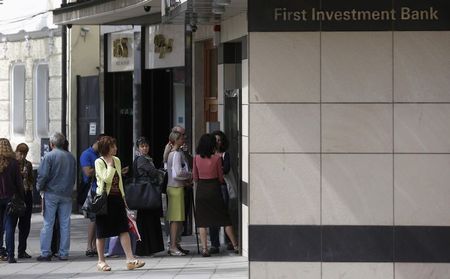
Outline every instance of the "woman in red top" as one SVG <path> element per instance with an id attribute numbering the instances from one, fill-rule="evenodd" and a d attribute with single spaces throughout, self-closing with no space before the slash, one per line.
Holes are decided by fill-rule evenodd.
<path id="1" fill-rule="evenodd" d="M 215 137 L 209 134 L 204 134 L 200 139 L 196 151 L 196 155 L 193 161 L 193 178 L 197 183 L 196 198 L 196 214 L 195 218 L 197 227 L 199 227 L 202 246 L 202 256 L 206 257 L 210 256 L 208 252 L 207 243 L 207 237 L 206 228 L 212 226 L 225 227 L 225 231 L 231 241 L 236 252 L 238 252 L 238 247 L 231 223 L 231 220 L 222 197 L 221 186 L 224 183 L 222 165 L 222 161 L 220 156 L 215 155 L 216 142 Z"/>

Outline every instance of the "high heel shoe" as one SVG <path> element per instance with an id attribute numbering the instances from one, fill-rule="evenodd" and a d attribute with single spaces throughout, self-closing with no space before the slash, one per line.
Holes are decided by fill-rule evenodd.
<path id="1" fill-rule="evenodd" d="M 239 246 L 237 245 L 235 246 L 233 246 L 233 250 L 235 254 L 239 254 L 240 250 L 239 252 Z"/>
<path id="2" fill-rule="evenodd" d="M 201 252 L 201 256 L 204 257 L 210 257 L 210 255 L 207 248 L 202 248 Z"/>

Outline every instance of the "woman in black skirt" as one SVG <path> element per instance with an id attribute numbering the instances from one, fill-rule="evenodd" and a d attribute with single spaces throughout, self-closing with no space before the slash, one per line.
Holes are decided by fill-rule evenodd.
<path id="1" fill-rule="evenodd" d="M 97 238 L 96 243 L 98 254 L 98 260 L 97 269 L 100 271 L 110 271 L 111 267 L 105 262 L 104 250 L 105 238 L 119 236 L 121 244 L 126 255 L 126 267 L 130 270 L 144 266 L 145 262 L 135 259 L 132 252 L 128 226 L 128 222 L 126 210 L 125 194 L 123 188 L 121 163 L 119 158 L 115 157 L 117 150 L 116 142 L 114 138 L 105 135 L 98 143 L 98 150 L 101 157 L 95 161 L 95 170 L 97 181 L 97 195 L 101 195 L 106 186 L 107 198 L 107 207 L 108 211 L 106 215 L 100 215 L 96 216 L 96 233 Z"/>
<path id="2" fill-rule="evenodd" d="M 136 222 L 141 236 L 142 241 L 138 241 L 136 245 L 136 254 L 140 256 L 148 256 L 164 250 L 164 245 L 161 226 L 162 208 L 157 209 L 138 209 Z M 157 179 L 158 172 L 154 165 L 152 158 L 149 155 L 149 141 L 144 136 L 137 139 L 136 145 L 139 155 L 134 161 L 134 175 L 136 178 L 141 177 L 145 177 L 150 178 L 150 181 Z"/>
<path id="3" fill-rule="evenodd" d="M 216 141 L 215 137 L 209 134 L 204 134 L 200 139 L 196 151 L 197 155 L 193 159 L 193 179 L 197 182 L 196 197 L 196 214 L 195 218 L 197 227 L 199 227 L 202 245 L 202 249 L 201 253 L 203 257 L 210 257 L 207 246 L 207 237 L 206 228 L 211 226 L 224 227 L 227 235 L 231 241 L 234 248 L 235 252 L 239 251 L 236 239 L 233 230 L 228 212 L 222 197 L 221 186 L 224 183 L 221 156 L 215 155 Z"/>

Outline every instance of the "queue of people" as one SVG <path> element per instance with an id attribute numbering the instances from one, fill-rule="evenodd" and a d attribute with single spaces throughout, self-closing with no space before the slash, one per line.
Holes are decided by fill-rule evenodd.
<path id="1" fill-rule="evenodd" d="M 239 249 L 228 212 L 228 192 L 223 176 L 230 168 L 229 156 L 226 152 L 227 142 L 225 134 L 219 131 L 201 136 L 196 149 L 196 156 L 192 157 L 187 151 L 185 143 L 185 131 L 183 127 L 175 126 L 168 137 L 169 141 L 165 148 L 163 157 L 164 167 L 167 173 L 167 209 L 164 216 L 162 208 L 141 208 L 137 210 L 136 224 L 140 239 L 134 246 L 130 237 L 129 211 L 125 195 L 123 175 L 128 174 L 128 168 L 122 168 L 120 160 L 117 156 L 117 147 L 115 139 L 103 134 L 98 136 L 94 144 L 83 152 L 80 158 L 82 176 L 77 198 L 80 207 L 87 201 L 88 195 L 92 196 L 106 194 L 107 214 L 103 215 L 85 211 L 85 217 L 89 219 L 86 257 L 98 256 L 97 270 L 102 272 L 110 271 L 111 267 L 106 263 L 105 250 L 109 237 L 118 236 L 126 258 L 126 268 L 130 270 L 142 267 L 146 263 L 135 256 L 149 256 L 164 250 L 161 217 L 165 217 L 169 227 L 169 241 L 168 254 L 172 256 L 185 256 L 191 251 L 181 248 L 181 236 L 185 219 L 185 188 L 195 187 L 195 220 L 200 232 L 201 246 L 201 256 L 206 257 L 219 251 L 220 244 L 218 234 L 220 227 L 224 227 L 228 246 L 238 254 Z M 41 251 L 37 261 L 52 261 L 51 245 L 54 230 L 59 231 L 58 259 L 64 261 L 68 259 L 70 247 L 70 216 L 72 208 L 72 191 L 76 178 L 76 160 L 70 152 L 64 150 L 65 137 L 60 133 L 54 133 L 50 139 L 51 152 L 45 155 L 38 170 L 36 186 L 42 197 L 43 226 L 40 234 Z M 26 242 L 30 229 L 32 202 L 32 186 L 34 182 L 31 163 L 25 159 L 28 152 L 27 144 L 19 144 L 14 155 L 8 139 L 0 139 L 0 236 L 0 258 L 11 263 L 17 262 L 14 256 L 14 235 L 17 222 L 19 222 L 19 237 L 18 258 L 32 258 L 26 251 Z M 159 174 L 150 155 L 150 142 L 144 136 L 136 140 L 136 157 L 133 164 L 132 173 L 135 178 L 147 178 L 154 182 Z M 7 212 L 8 204 L 15 196 L 26 203 L 26 212 L 19 217 Z M 208 227 L 210 232 L 211 249 L 208 249 L 207 236 Z M 6 250 L 2 245 L 5 231 Z M 54 228 L 55 218 L 60 226 Z"/>

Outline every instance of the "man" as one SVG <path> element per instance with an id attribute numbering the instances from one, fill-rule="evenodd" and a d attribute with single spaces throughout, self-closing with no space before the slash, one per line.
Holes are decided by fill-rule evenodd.
<path id="1" fill-rule="evenodd" d="M 187 194 L 186 191 L 192 191 L 192 189 L 185 189 L 185 210 L 186 218 L 184 223 L 185 231 L 190 224 L 188 216 L 191 212 L 191 193 Z M 172 149 L 172 145 L 169 141 L 165 147 L 163 155 L 163 160 L 164 168 L 167 169 L 167 161 L 170 153 Z M 186 143 L 180 148 L 183 150 L 183 154 L 186 160 L 189 164 L 189 169 L 192 169 L 192 156 L 189 152 Z M 183 230 L 180 230 L 177 236 L 177 249 L 185 254 L 189 254 L 190 251 L 182 248 L 179 244 L 181 241 L 181 237 Z M 177 125 L 172 128 L 171 132 L 180 132 L 185 138 L 185 128 Z M 167 221 L 165 221 L 165 229 L 167 236 L 169 233 L 169 225 Z M 168 252 L 170 255 L 170 238 L 168 238 L 168 243 L 169 245 Z"/>
<path id="2" fill-rule="evenodd" d="M 80 197 L 78 201 L 79 205 L 83 205 L 89 190 L 96 191 L 95 161 L 95 160 L 99 158 L 98 149 L 98 143 L 105 134 L 100 134 L 97 138 L 95 143 L 84 151 L 83 152 L 80 157 L 80 165 L 82 169 L 82 180 L 78 195 Z M 87 249 L 85 253 L 87 257 L 93 257 L 97 254 L 96 250 L 95 221 L 95 214 L 87 213 L 86 217 L 90 219 L 90 222 L 88 226 L 88 234 Z"/>
<path id="3" fill-rule="evenodd" d="M 72 154 L 64 150 L 65 136 L 60 133 L 54 133 L 50 138 L 50 146 L 53 150 L 45 155 L 38 170 L 38 175 L 36 189 L 41 192 L 43 199 L 43 216 L 44 222 L 40 237 L 41 255 L 36 259 L 39 261 L 51 261 L 51 243 L 56 212 L 58 214 L 58 219 L 60 227 L 59 259 L 63 261 L 68 260 L 70 245 L 70 219 L 72 204 L 71 198 L 74 184 L 76 179 L 76 160 Z"/>

